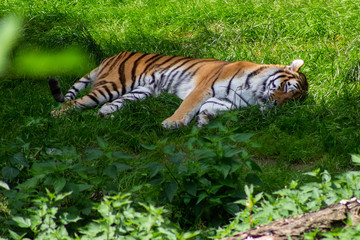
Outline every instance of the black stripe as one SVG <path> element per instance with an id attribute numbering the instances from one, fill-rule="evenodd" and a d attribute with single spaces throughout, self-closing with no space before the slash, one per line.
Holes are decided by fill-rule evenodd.
<path id="1" fill-rule="evenodd" d="M 231 85 L 233 80 L 239 73 L 242 69 L 239 69 L 232 77 L 229 82 L 227 88 L 226 92 L 227 92 L 228 95 L 230 93 Z"/>
<path id="2" fill-rule="evenodd" d="M 74 97 L 76 97 L 75 93 L 74 93 L 71 91 L 70 91 L 65 95 L 70 94 Z"/>
<path id="3" fill-rule="evenodd" d="M 168 56 L 169 58 L 160 64 L 163 65 L 169 62 L 173 59 L 177 57 L 175 56 Z M 169 66 L 165 68 L 164 69 L 162 72 L 167 69 L 169 68 Z M 170 67 L 172 65 L 171 63 Z"/>
<path id="4" fill-rule="evenodd" d="M 88 107 L 84 104 L 82 104 L 76 101 L 76 105 L 81 105 L 83 108 L 87 108 Z"/>
<path id="5" fill-rule="evenodd" d="M 116 59 L 124 53 L 122 51 L 122 53 L 115 55 L 106 59 L 100 64 L 101 68 L 101 69 L 98 73 L 98 75 L 103 72 L 106 67 L 108 67 L 109 64 L 114 62 L 114 59 Z"/>
<path id="6" fill-rule="evenodd" d="M 178 59 L 162 70 L 161 73 L 162 73 L 170 69 L 178 63 L 185 60 L 190 59 L 188 60 L 193 60 L 193 58 L 187 57 L 180 57 L 182 58 Z"/>
<path id="7" fill-rule="evenodd" d="M 227 63 L 226 63 L 222 65 L 220 69 L 218 69 L 218 71 L 212 75 L 215 77 L 215 78 L 212 83 L 211 88 L 213 93 L 212 97 L 216 96 L 215 95 L 215 92 L 214 85 L 217 81 L 222 72 L 223 69 L 226 64 L 227 66 Z M 208 78 L 210 79 L 213 77 Z M 214 76 L 217 75 L 216 77 Z"/>
<path id="8" fill-rule="evenodd" d="M 153 60 L 155 58 L 162 57 L 164 56 L 157 54 L 153 54 L 155 55 L 145 61 L 145 63 L 149 63 L 148 62 Z"/>
<path id="9" fill-rule="evenodd" d="M 86 79 L 89 81 L 79 80 L 79 83 L 82 83 L 87 85 L 89 83 L 90 79 Z"/>
<path id="10" fill-rule="evenodd" d="M 96 90 L 106 99 L 107 99 L 107 97 L 100 89 Z"/>
<path id="11" fill-rule="evenodd" d="M 230 103 L 231 105 L 235 105 L 236 106 L 230 99 L 226 98 L 222 98 L 219 100 L 224 101 Z"/>
<path id="12" fill-rule="evenodd" d="M 119 77 L 120 82 L 122 87 L 122 94 L 123 96 L 126 92 L 126 82 L 125 69 L 125 65 L 128 60 L 134 55 L 135 55 L 135 52 L 131 52 L 127 58 L 123 60 L 118 69 Z"/>
<path id="13" fill-rule="evenodd" d="M 273 73 L 274 74 L 269 75 L 265 81 L 263 81 L 263 85 L 262 92 L 264 92 L 268 81 L 267 80 L 279 73 L 284 72 L 283 70 L 278 70 Z"/>
<path id="14" fill-rule="evenodd" d="M 152 95 L 151 94 L 147 92 L 144 92 L 134 91 L 129 93 L 134 94 L 140 94 L 148 96 Z"/>
<path id="15" fill-rule="evenodd" d="M 107 77 L 112 70 L 116 65 L 116 64 L 121 57 L 126 53 L 128 52 L 121 52 L 120 54 L 113 56 L 113 60 L 111 61 L 111 65 L 107 71 L 100 76 L 100 73 L 102 73 L 105 69 L 110 63 L 110 60 L 103 68 L 102 66 L 101 71 L 97 73 L 98 79 L 104 78 Z"/>
<path id="16" fill-rule="evenodd" d="M 120 95 L 120 93 L 119 93 L 117 85 L 113 82 L 110 82 L 110 83 L 112 87 L 112 91 L 116 92 L 117 93 L 117 97 L 121 96 Z"/>
<path id="17" fill-rule="evenodd" d="M 97 98 L 91 95 L 86 95 L 97 104 L 99 104 L 99 102 Z"/>
<path id="18" fill-rule="evenodd" d="M 135 89 L 134 88 L 134 87 L 136 80 L 136 69 L 141 59 L 148 55 L 149 54 L 143 54 L 134 62 L 133 67 L 131 73 L 132 82 L 131 86 L 131 90 Z"/>
<path id="19" fill-rule="evenodd" d="M 247 104 L 247 106 L 251 105 L 242 97 L 240 93 L 235 92 L 236 95 L 243 101 Z M 236 104 L 235 103 L 235 105 L 236 105 Z"/>
<path id="20" fill-rule="evenodd" d="M 110 101 L 112 101 L 113 97 L 113 96 L 108 87 L 106 85 L 102 87 L 106 90 L 106 91 L 109 96 Z"/>
<path id="21" fill-rule="evenodd" d="M 108 83 L 109 82 L 105 80 L 101 80 L 101 81 L 95 83 L 93 87 L 97 87 Z"/>
<path id="22" fill-rule="evenodd" d="M 79 91 L 76 87 L 72 86 L 71 89 L 75 90 L 76 92 L 80 92 Z"/>
<path id="23" fill-rule="evenodd" d="M 182 72 L 180 76 L 178 77 L 179 79 L 180 80 L 183 75 L 192 68 L 198 64 L 205 62 L 207 62 L 210 60 L 202 60 L 198 61 L 192 64 L 186 68 L 182 70 Z"/>
<path id="24" fill-rule="evenodd" d="M 161 58 L 165 56 L 159 55 L 155 55 L 153 56 L 144 62 L 146 63 L 150 61 L 152 61 L 147 65 L 146 65 L 145 69 L 143 71 L 140 75 L 138 79 L 138 85 L 140 85 L 140 83 L 142 76 L 147 74 L 147 70 L 149 69 L 152 64 L 153 64 Z"/>
<path id="25" fill-rule="evenodd" d="M 185 58 L 180 60 L 176 63 L 183 61 L 181 64 L 173 69 L 171 69 L 170 73 L 168 75 L 166 80 L 164 81 L 167 82 L 168 82 L 169 79 L 173 73 L 173 72 L 177 70 L 187 63 L 193 60 L 197 60 L 196 59 L 190 58 Z M 178 73 L 177 71 L 176 74 L 171 78 L 174 78 Z"/>
<path id="26" fill-rule="evenodd" d="M 261 67 L 256 70 L 252 72 L 247 75 L 247 78 L 245 82 L 245 86 L 247 89 L 250 88 L 250 79 L 257 75 L 265 69 L 269 67 L 266 66 L 263 66 Z"/>
<path id="27" fill-rule="evenodd" d="M 149 83 L 149 84 L 153 84 L 154 83 L 156 79 L 155 77 L 155 73 L 154 71 L 151 75 L 152 79 Z"/>
<path id="28" fill-rule="evenodd" d="M 225 105 L 225 104 L 213 101 L 207 101 L 202 105 L 209 103 L 211 103 L 226 107 L 228 109 L 229 109 L 228 106 Z"/>

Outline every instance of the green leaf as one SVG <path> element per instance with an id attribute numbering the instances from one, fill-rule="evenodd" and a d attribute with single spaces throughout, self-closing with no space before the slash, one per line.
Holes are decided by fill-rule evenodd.
<path id="1" fill-rule="evenodd" d="M 117 171 L 116 166 L 115 168 L 112 164 L 111 166 L 106 166 L 103 171 L 103 174 L 110 177 L 110 178 L 115 179 L 117 176 Z"/>
<path id="2" fill-rule="evenodd" d="M 16 186 L 16 188 L 26 190 L 34 189 L 37 185 L 40 179 L 42 179 L 45 175 L 41 174 L 43 175 L 37 175 Z"/>
<path id="3" fill-rule="evenodd" d="M 149 145 L 140 143 L 140 145 L 144 148 L 148 150 L 155 150 L 156 149 L 156 145 Z"/>
<path id="4" fill-rule="evenodd" d="M 169 157 L 170 162 L 177 165 L 181 164 L 183 162 L 186 155 L 184 152 L 180 151 L 180 152 L 174 154 Z"/>
<path id="5" fill-rule="evenodd" d="M 64 193 L 55 195 L 54 201 L 57 201 L 62 200 L 67 197 L 71 195 L 73 193 L 71 192 L 68 192 Z"/>
<path id="6" fill-rule="evenodd" d="M 358 154 L 352 154 L 351 157 L 352 162 L 356 165 L 360 165 L 360 155 Z"/>
<path id="7" fill-rule="evenodd" d="M 222 122 L 217 119 L 214 120 L 210 122 L 210 123 L 206 125 L 206 128 L 211 129 L 215 129 L 220 130 L 218 131 L 225 133 L 223 132 L 227 132 L 227 128 L 222 124 Z"/>
<path id="8" fill-rule="evenodd" d="M 76 222 L 82 219 L 82 218 L 75 214 L 71 214 L 71 213 L 66 212 L 61 216 L 60 217 L 60 222 L 61 220 L 62 224 L 67 225 L 67 224 Z"/>
<path id="9" fill-rule="evenodd" d="M 0 21 L 0 43 L 1 41 L 0 48 L 0 76 L 3 75 L 7 65 L 8 56 L 12 50 L 13 46 L 15 45 L 16 41 L 20 35 L 21 25 L 21 20 L 18 16 L 14 15 L 11 14 L 2 18 Z"/>
<path id="10" fill-rule="evenodd" d="M 249 159 L 245 160 L 245 163 L 250 169 L 255 171 L 262 172 L 262 171 L 259 165 L 255 162 Z"/>
<path id="11" fill-rule="evenodd" d="M 112 157 L 118 159 L 131 159 L 135 157 L 132 156 L 127 154 L 120 151 L 117 151 L 112 153 Z"/>
<path id="12" fill-rule="evenodd" d="M 178 187 L 177 183 L 173 182 L 167 182 L 163 184 L 163 187 L 168 200 L 170 201 L 168 202 L 172 202 L 173 199 L 178 188 Z"/>
<path id="13" fill-rule="evenodd" d="M 66 179 L 61 177 L 62 178 L 56 178 L 53 183 L 54 189 L 56 194 L 57 193 L 61 192 L 61 191 L 64 187 L 66 183 Z"/>
<path id="14" fill-rule="evenodd" d="M 175 145 L 167 145 L 163 147 L 163 151 L 165 154 L 172 155 L 175 153 Z"/>
<path id="15" fill-rule="evenodd" d="M 16 216 L 11 219 L 17 223 L 19 227 L 23 228 L 27 228 L 31 227 L 31 220 L 29 218 L 25 218 L 25 220 L 23 217 L 19 216 Z"/>
<path id="16" fill-rule="evenodd" d="M 254 198 L 255 202 L 257 202 L 262 198 L 264 193 L 262 192 L 258 193 Z"/>
<path id="17" fill-rule="evenodd" d="M 32 164 L 30 171 L 31 169 L 31 171 L 34 175 L 39 174 L 47 174 L 56 172 L 56 167 L 57 169 L 56 163 L 53 161 L 48 161 L 50 162 L 46 162 L 36 163 Z"/>
<path id="18" fill-rule="evenodd" d="M 230 137 L 232 139 L 236 142 L 240 142 L 247 143 L 251 140 L 249 139 L 255 134 L 249 133 L 238 133 L 240 134 L 235 134 Z"/>
<path id="19" fill-rule="evenodd" d="M 9 166 L 6 166 L 2 168 L 2 177 L 7 180 L 11 180 L 18 176 L 19 172 L 19 170 L 17 168 Z"/>
<path id="20" fill-rule="evenodd" d="M 65 74 L 65 73 L 72 74 L 82 74 L 88 70 L 87 67 L 89 63 L 89 59 L 87 54 L 85 53 L 83 49 L 79 48 L 72 47 L 61 50 L 54 50 L 50 51 L 45 49 L 42 50 L 38 48 L 25 48 L 20 55 L 15 58 L 13 64 L 18 72 L 18 74 L 21 74 L 34 77 L 44 77 Z"/>
<path id="21" fill-rule="evenodd" d="M 186 232 L 183 234 L 181 239 L 189 239 L 193 238 L 201 233 L 201 231 L 197 231 L 193 232 Z"/>
<path id="22" fill-rule="evenodd" d="M 211 187 L 211 181 L 204 177 L 203 177 L 198 181 L 201 183 L 207 188 Z"/>
<path id="23" fill-rule="evenodd" d="M 147 183 L 152 185 L 155 186 L 161 184 L 164 180 L 161 174 L 158 174 L 149 181 Z"/>
<path id="24" fill-rule="evenodd" d="M 115 166 L 118 173 L 121 172 L 131 169 L 132 169 L 132 167 L 126 164 L 124 164 L 115 162 L 111 165 Z"/>
<path id="25" fill-rule="evenodd" d="M 197 184 L 192 182 L 188 182 L 184 184 L 184 189 L 185 187 L 186 192 L 193 196 L 196 196 L 197 190 Z"/>
<path id="26" fill-rule="evenodd" d="M 198 149 L 194 150 L 194 154 L 198 156 L 199 160 L 203 159 L 207 159 L 216 157 L 216 154 L 213 150 L 205 148 L 200 148 L 202 149 Z"/>
<path id="27" fill-rule="evenodd" d="M 102 137 L 97 136 L 97 140 L 98 144 L 101 149 L 105 149 L 107 146 L 106 142 L 101 138 Z"/>
<path id="28" fill-rule="evenodd" d="M 32 215 L 30 217 L 31 223 L 31 227 L 29 228 L 33 229 L 37 229 L 35 228 L 42 224 L 42 217 L 40 216 L 39 215 L 42 215 L 40 214 L 38 215 Z M 43 210 L 38 210 L 41 211 Z"/>
<path id="29" fill-rule="evenodd" d="M 23 237 L 28 233 L 25 233 L 21 235 L 19 235 L 15 232 L 9 229 L 8 230 L 9 232 L 11 237 L 15 240 L 19 240 L 23 239 Z"/>
<path id="30" fill-rule="evenodd" d="M 230 202 L 228 204 L 227 202 L 224 206 L 224 209 L 229 213 L 232 215 L 234 215 L 238 212 L 239 212 L 240 209 L 238 205 L 234 203 Z"/>
<path id="31" fill-rule="evenodd" d="M 201 201 L 207 197 L 207 193 L 203 192 L 198 195 L 198 199 L 196 203 L 197 206 Z"/>
<path id="32" fill-rule="evenodd" d="M 66 189 L 71 189 L 69 190 L 75 192 L 73 193 L 78 193 L 92 188 L 93 186 L 94 185 L 86 184 L 78 184 L 70 183 L 66 185 Z"/>
<path id="33" fill-rule="evenodd" d="M 154 162 L 148 164 L 144 166 L 143 167 L 143 168 L 147 168 L 149 169 L 151 173 L 150 178 L 154 177 L 155 176 L 159 173 L 159 171 L 163 169 L 163 167 L 160 163 Z"/>
<path id="34" fill-rule="evenodd" d="M 231 166 L 230 166 L 226 164 L 223 164 L 215 166 L 215 170 L 216 170 L 221 173 L 223 174 L 223 175 L 225 179 L 228 175 L 231 169 Z"/>
<path id="35" fill-rule="evenodd" d="M 247 185 L 245 185 L 244 190 L 246 194 L 247 197 L 252 196 L 253 192 L 253 185 L 250 185 L 250 187 Z"/>
<path id="36" fill-rule="evenodd" d="M 93 148 L 88 148 L 87 150 L 86 148 L 87 155 L 84 160 L 87 161 L 96 160 L 94 159 L 99 159 L 103 156 L 104 152 L 102 150 Z"/>
<path id="37" fill-rule="evenodd" d="M 248 173 L 245 179 L 245 181 L 251 184 L 253 184 L 259 186 L 264 186 L 263 182 L 262 181 L 258 176 L 259 175 L 257 175 L 253 173 Z"/>
<path id="38" fill-rule="evenodd" d="M 26 161 L 23 153 L 19 152 L 19 153 L 14 154 L 11 158 L 10 160 L 12 164 L 16 165 L 17 164 L 28 167 L 30 167 L 28 163 Z"/>
<path id="39" fill-rule="evenodd" d="M 235 155 L 244 151 L 243 149 L 231 148 L 227 148 L 225 149 L 224 150 L 224 157 L 229 158 L 235 156 Z"/>

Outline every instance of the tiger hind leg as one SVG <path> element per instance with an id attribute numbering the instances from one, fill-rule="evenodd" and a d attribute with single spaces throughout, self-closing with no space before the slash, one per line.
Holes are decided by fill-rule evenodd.
<path id="1" fill-rule="evenodd" d="M 59 82 L 56 78 L 51 78 L 49 81 L 49 85 L 52 95 L 57 102 L 66 102 L 59 110 L 55 110 L 51 112 L 52 117 L 53 116 L 58 116 L 64 113 L 72 107 L 70 106 L 76 106 L 77 102 L 72 100 L 74 100 L 75 99 L 79 92 L 86 88 L 87 86 L 95 80 L 97 72 L 97 68 L 91 71 L 91 72 L 80 79 L 71 87 L 65 95 L 62 93 Z"/>
<path id="2" fill-rule="evenodd" d="M 67 112 L 72 109 L 82 110 L 84 109 L 93 108 L 109 101 L 109 97 L 102 93 L 101 89 L 94 89 L 93 91 L 88 94 L 78 99 L 74 100 L 70 100 L 66 102 L 62 105 L 60 109 L 57 109 L 51 112 L 51 115 L 55 117 L 58 116 L 63 115 Z M 116 93 L 115 91 L 114 94 Z"/>
<path id="3" fill-rule="evenodd" d="M 54 98 L 57 102 L 64 102 L 75 99 L 79 92 L 86 88 L 89 84 L 93 82 L 96 76 L 97 70 L 98 69 L 94 69 L 88 74 L 84 76 L 75 83 L 74 84 L 68 91 L 64 96 L 62 92 L 59 83 L 56 78 L 51 78 L 49 81 L 49 86 L 52 94 Z"/>
<path id="4" fill-rule="evenodd" d="M 111 114 L 116 111 L 121 109 L 123 106 L 125 101 L 135 101 L 144 99 L 149 96 L 153 94 L 153 90 L 146 87 L 140 86 L 131 91 L 127 93 L 115 100 L 111 102 L 109 102 L 105 104 L 99 109 L 98 114 L 101 117 Z"/>
<path id="5" fill-rule="evenodd" d="M 208 99 L 201 107 L 195 121 L 196 126 L 200 128 L 201 127 L 209 123 L 210 120 L 216 116 L 219 112 L 224 111 L 229 111 L 235 109 L 236 109 L 236 107 L 232 102 L 227 99 L 220 99 L 212 97 L 212 98 Z"/>

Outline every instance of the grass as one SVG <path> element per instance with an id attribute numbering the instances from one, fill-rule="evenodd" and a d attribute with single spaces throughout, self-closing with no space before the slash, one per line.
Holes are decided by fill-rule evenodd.
<path id="1" fill-rule="evenodd" d="M 298 1 L 267 1 L 207 0 L 167 1 L 163 0 L 107 1 L 24 1 L 7 0 L 0 4 L 0 17 L 14 12 L 22 16 L 24 29 L 22 36 L 13 54 L 13 59 L 25 49 L 55 49 L 76 45 L 87 51 L 92 63 L 88 64 L 88 71 L 104 58 L 125 50 L 130 51 L 220 59 L 230 61 L 245 60 L 260 63 L 289 64 L 292 60 L 300 58 L 306 62 L 302 70 L 306 75 L 310 85 L 309 97 L 303 103 L 290 103 L 283 107 L 261 112 L 256 106 L 232 112 L 239 121 L 232 121 L 224 116 L 219 117 L 228 128 L 238 127 L 240 132 L 255 133 L 251 141 L 262 147 L 247 144 L 246 148 L 262 166 L 264 172 L 260 175 L 265 185 L 263 190 L 270 192 L 289 184 L 292 179 L 307 181 L 301 173 L 318 168 L 326 169 L 331 173 L 340 173 L 354 168 L 350 163 L 350 153 L 360 153 L 360 62 L 359 55 L 360 43 L 358 21 L 360 1 L 324 1 L 320 0 Z M 97 110 L 77 112 L 62 118 L 53 118 L 48 114 L 57 105 L 52 98 L 47 83 L 48 76 L 36 77 L 26 76 L 12 68 L 0 82 L 1 158 L 6 160 L 13 153 L 10 146 L 21 141 L 30 143 L 29 162 L 36 162 L 46 149 L 73 146 L 81 153 L 85 153 L 87 148 L 98 146 L 97 136 L 103 138 L 112 148 L 137 157 L 127 163 L 133 166 L 140 166 L 150 162 L 167 160 L 161 152 L 149 152 L 142 145 L 160 145 L 164 139 L 181 149 L 191 132 L 192 126 L 174 130 L 166 130 L 161 127 L 161 122 L 173 113 L 180 103 L 179 99 L 166 95 L 136 103 L 130 103 L 112 119 L 100 119 L 96 116 Z M 141 167 L 118 179 L 119 191 L 127 191 L 144 180 Z M 59 74 L 63 90 L 67 90 L 82 74 Z M 207 129 L 203 129 L 202 134 L 212 133 Z M 7 161 L 1 161 L 0 166 L 5 166 Z"/>

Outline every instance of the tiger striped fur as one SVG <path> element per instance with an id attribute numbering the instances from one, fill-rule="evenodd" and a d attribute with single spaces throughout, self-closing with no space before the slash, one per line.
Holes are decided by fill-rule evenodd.
<path id="1" fill-rule="evenodd" d="M 59 82 L 55 79 L 50 79 L 49 83 L 51 91 L 56 101 L 65 102 L 59 110 L 52 111 L 53 116 L 61 115 L 73 108 L 78 109 L 92 108 L 100 104 L 104 104 L 98 111 L 99 116 L 109 115 L 120 109 L 126 101 L 132 101 L 144 99 L 150 95 L 157 95 L 164 91 L 173 94 L 184 100 L 174 114 L 161 123 L 166 128 L 175 128 L 188 125 L 196 114 L 196 124 L 200 127 L 208 123 L 210 119 L 221 111 L 227 111 L 251 105 L 259 105 L 263 108 L 276 104 L 281 105 L 291 99 L 304 98 L 308 90 L 308 83 L 304 74 L 299 72 L 304 60 L 294 60 L 289 66 L 277 65 L 262 65 L 244 61 L 230 62 L 212 59 L 197 59 L 188 57 L 170 56 L 165 56 L 154 54 L 145 54 L 125 51 L 106 59 L 96 68 L 76 82 L 64 96 L 61 92 Z M 77 94 L 89 85 L 93 85 L 90 93 L 76 100 Z"/>

